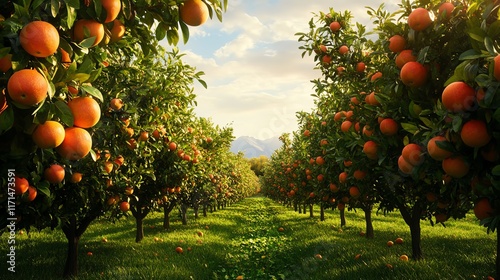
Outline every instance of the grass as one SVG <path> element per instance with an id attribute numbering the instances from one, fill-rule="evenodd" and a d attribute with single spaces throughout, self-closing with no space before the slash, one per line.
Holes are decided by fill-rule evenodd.
<path id="1" fill-rule="evenodd" d="M 173 219 L 170 232 L 162 230 L 162 215 L 156 212 L 145 219 L 145 239 L 140 243 L 135 243 L 135 226 L 133 218 L 119 220 L 115 225 L 102 219 L 91 225 L 80 241 L 79 261 L 80 265 L 79 279 L 235 279 L 239 276 L 249 279 L 428 279 L 484 279 L 489 275 L 494 275 L 496 237 L 492 234 L 486 234 L 471 215 L 461 221 L 448 221 L 445 227 L 438 225 L 432 227 L 426 222 L 422 222 L 422 243 L 425 260 L 404 262 L 398 259 L 401 254 L 411 255 L 409 231 L 398 213 L 392 213 L 388 216 L 374 215 L 375 239 L 368 240 L 359 234 L 364 228 L 363 212 L 346 212 L 347 226 L 341 229 L 337 211 L 326 211 L 326 221 L 319 221 L 319 212 L 311 219 L 308 214 L 299 214 L 268 199 L 256 196 L 196 220 L 192 217 L 187 226 L 182 226 L 179 219 Z M 29 237 L 25 234 L 16 236 L 16 272 L 11 274 L 3 264 L 2 279 L 57 279 L 61 277 L 66 253 L 66 242 L 62 232 L 45 230 L 41 232 L 32 232 Z M 401 236 L 405 241 L 402 245 L 386 246 L 387 241 L 394 240 Z M 7 244 L 7 234 L 0 236 L 0 244 Z M 175 252 L 177 245 L 184 249 L 183 255 Z M 197 234 L 198 230 L 204 234 L 200 238 Z M 277 230 L 283 226 L 283 233 Z M 109 242 L 102 242 L 104 236 Z M 93 252 L 91 257 L 86 252 Z"/>

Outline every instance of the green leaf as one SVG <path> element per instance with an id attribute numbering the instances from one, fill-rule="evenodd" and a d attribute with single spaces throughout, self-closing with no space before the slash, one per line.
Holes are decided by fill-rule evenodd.
<path id="1" fill-rule="evenodd" d="M 39 192 L 48 197 L 52 196 L 51 195 L 50 188 L 50 184 L 49 182 L 44 180 L 45 181 L 41 181 L 36 187 L 38 193 Z"/>
<path id="2" fill-rule="evenodd" d="M 179 35 L 177 31 L 172 29 L 167 31 L 167 37 L 169 42 L 174 45 L 177 45 L 179 40 Z"/>
<path id="3" fill-rule="evenodd" d="M 12 108 L 12 106 L 8 106 L 1 114 L 0 112 L 0 134 L 12 128 L 12 127 L 14 123 L 14 112 Z"/>
<path id="4" fill-rule="evenodd" d="M 478 28 L 474 28 L 470 30 L 469 30 L 468 34 L 472 39 L 482 43 L 484 42 L 484 38 L 485 36 L 484 32 L 481 28 L 477 27 Z"/>
<path id="5" fill-rule="evenodd" d="M 85 92 L 89 93 L 92 96 L 96 98 L 102 102 L 103 102 L 103 96 L 101 92 L 96 88 L 92 86 L 88 85 L 81 85 L 80 88 L 82 90 Z"/>
<path id="6" fill-rule="evenodd" d="M 469 50 L 464 52 L 460 55 L 459 60 L 471 60 L 483 57 L 486 55 L 477 52 L 476 50 L 472 49 Z"/>
<path id="7" fill-rule="evenodd" d="M 166 31 L 163 27 L 161 23 L 156 29 L 155 32 L 155 36 L 158 41 L 162 40 L 166 36 L 167 32 Z M 170 36 L 166 38 L 168 40 L 170 44 L 172 44 L 171 41 Z"/>
<path id="8" fill-rule="evenodd" d="M 435 128 L 435 126 L 434 122 L 433 122 L 427 118 L 421 117 L 419 118 L 428 128 L 433 129 Z"/>
<path id="9" fill-rule="evenodd" d="M 61 4 L 59 0 L 51 0 L 51 13 L 54 18 L 57 16 L 60 9 L 60 4 Z"/>
<path id="10" fill-rule="evenodd" d="M 500 165 L 496 165 L 492 170 L 492 175 L 496 176 L 500 176 Z"/>
<path id="11" fill-rule="evenodd" d="M 76 73 L 72 78 L 72 80 L 75 80 L 80 82 L 81 83 L 88 81 L 89 77 L 90 79 L 90 74 L 84 73 Z"/>
<path id="12" fill-rule="evenodd" d="M 496 49 L 495 49 L 493 40 L 489 37 L 485 37 L 484 40 L 484 44 L 486 49 L 490 54 L 495 55 L 497 54 Z"/>
<path id="13" fill-rule="evenodd" d="M 189 28 L 183 21 L 179 21 L 179 23 L 181 30 L 183 38 L 184 45 L 185 44 L 188 42 L 188 41 L 190 33 L 189 32 Z"/>
<path id="14" fill-rule="evenodd" d="M 74 118 L 72 113 L 68 105 L 64 102 L 59 100 L 53 104 L 53 108 L 56 114 L 63 123 L 69 127 L 73 126 Z"/>
<path id="15" fill-rule="evenodd" d="M 416 134 L 414 133 L 418 132 L 418 127 L 416 125 L 409 123 L 401 123 L 402 128 L 406 131 L 412 134 Z"/>

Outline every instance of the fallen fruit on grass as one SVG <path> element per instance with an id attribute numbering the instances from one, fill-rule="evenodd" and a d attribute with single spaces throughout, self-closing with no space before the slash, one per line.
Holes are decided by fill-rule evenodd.
<path id="1" fill-rule="evenodd" d="M 386 266 L 388 269 L 393 269 L 393 266 L 391 264 L 387 263 Z"/>
<path id="2" fill-rule="evenodd" d="M 175 250 L 177 253 L 182 254 L 183 252 L 183 248 L 181 247 L 176 247 Z"/>
<path id="3" fill-rule="evenodd" d="M 198 231 L 197 230 L 197 234 L 199 237 L 203 237 L 204 234 L 202 233 L 204 232 Z"/>
<path id="4" fill-rule="evenodd" d="M 396 237 L 395 243 L 398 244 L 403 244 L 404 240 L 403 242 L 403 238 L 398 237 L 397 239 Z"/>
<path id="5" fill-rule="evenodd" d="M 284 230 L 284 228 L 283 227 L 279 227 L 278 231 L 281 232 L 285 231 Z"/>
<path id="6" fill-rule="evenodd" d="M 314 257 L 316 259 L 322 259 L 322 255 L 318 254 L 315 254 Z"/>
<path id="7" fill-rule="evenodd" d="M 407 255 L 401 255 L 399 259 L 402 261 L 408 261 L 409 259 Z"/>
<path id="8" fill-rule="evenodd" d="M 357 260 L 361 258 L 361 254 L 357 254 L 355 257 L 356 261 Z"/>
<path id="9" fill-rule="evenodd" d="M 394 244 L 394 242 L 392 241 L 388 241 L 387 244 L 388 247 L 392 247 Z"/>
<path id="10" fill-rule="evenodd" d="M 93 253 L 89 251 L 88 253 L 87 251 L 87 256 L 92 256 L 93 254 Z"/>
<path id="11" fill-rule="evenodd" d="M 154 241 L 157 242 L 159 241 L 159 238 L 158 237 L 154 237 Z"/>
<path id="12" fill-rule="evenodd" d="M 103 237 L 102 240 L 102 242 L 107 243 L 105 242 L 109 242 L 108 241 L 106 237 Z"/>

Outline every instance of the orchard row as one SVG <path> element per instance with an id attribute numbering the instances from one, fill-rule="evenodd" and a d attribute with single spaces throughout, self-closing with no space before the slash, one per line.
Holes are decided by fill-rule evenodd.
<path id="1" fill-rule="evenodd" d="M 496 231 L 499 225 L 500 190 L 500 145 L 500 40 L 499 1 L 433 1 L 402 1 L 399 11 L 390 13 L 383 7 L 367 9 L 375 27 L 368 32 L 363 25 L 353 22 L 351 13 L 332 10 L 314 15 L 309 23 L 310 31 L 297 33 L 303 54 L 313 56 L 321 76 L 313 81 L 315 90 L 315 107 L 312 113 L 298 112 L 299 130 L 290 135 L 282 135 L 283 146 L 272 156 L 270 164 L 265 172 L 263 189 L 268 196 L 298 209 L 302 205 L 320 205 L 321 209 L 337 208 L 343 216 L 344 209 L 361 209 L 365 212 L 367 224 L 366 237 L 373 237 L 374 232 L 371 222 L 371 212 L 375 206 L 382 212 L 398 210 L 411 230 L 413 259 L 421 259 L 423 255 L 420 243 L 420 220 L 427 220 L 434 224 L 444 223 L 451 218 L 463 218 L 471 209 L 488 231 Z"/>
<path id="2" fill-rule="evenodd" d="M 3 1 L 0 7 L 0 144 L 0 179 L 4 189 L 0 195 L 0 225 L 3 230 L 13 218 L 17 229 L 61 228 L 68 239 L 68 255 L 63 275 L 69 277 L 77 275 L 77 256 L 78 241 L 91 222 L 101 216 L 112 220 L 131 214 L 137 221 L 137 243 L 143 239 L 142 221 L 152 211 L 163 211 L 165 215 L 164 227 L 168 229 L 170 212 L 179 207 L 185 224 L 189 207 L 204 214 L 255 193 L 258 187 L 257 178 L 244 158 L 229 151 L 233 137 L 231 128 L 220 128 L 207 119 L 195 116 L 193 111 L 196 101 L 192 86 L 195 80 L 206 86 L 201 77 L 203 73 L 182 62 L 182 56 L 175 47 L 168 51 L 160 44 L 161 39 L 173 45 L 178 44 L 181 33 L 185 44 L 189 37 L 189 26 L 198 26 L 215 15 L 221 20 L 228 1 L 210 0 L 165 1 L 75 0 L 47 1 L 14 0 Z"/>

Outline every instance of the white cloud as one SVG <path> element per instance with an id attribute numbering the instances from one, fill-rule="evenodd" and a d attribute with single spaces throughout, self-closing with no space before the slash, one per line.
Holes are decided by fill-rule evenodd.
<path id="1" fill-rule="evenodd" d="M 195 111 L 199 116 L 211 117 L 214 123 L 224 126 L 231 125 L 234 129 L 235 137 L 247 135 L 262 139 L 294 131 L 297 127 L 295 112 L 300 111 L 310 111 L 313 106 L 313 86 L 310 80 L 319 77 L 320 73 L 313 70 L 314 64 L 312 57 L 307 56 L 302 59 L 295 33 L 308 31 L 308 21 L 319 11 L 328 12 L 328 8 L 332 6 L 337 11 L 351 10 L 355 21 L 359 21 L 366 25 L 370 23 L 365 6 L 378 7 L 382 0 L 337 1 L 325 0 L 306 1 L 300 0 L 255 0 L 251 1 L 229 0 L 229 7 L 221 23 L 214 19 L 195 29 L 190 29 L 192 36 L 186 46 L 180 46 L 181 50 L 187 54 L 183 60 L 207 74 L 203 78 L 208 84 L 208 90 L 199 85 L 195 86 L 198 104 Z M 394 10 L 396 0 L 384 1 Z"/>

